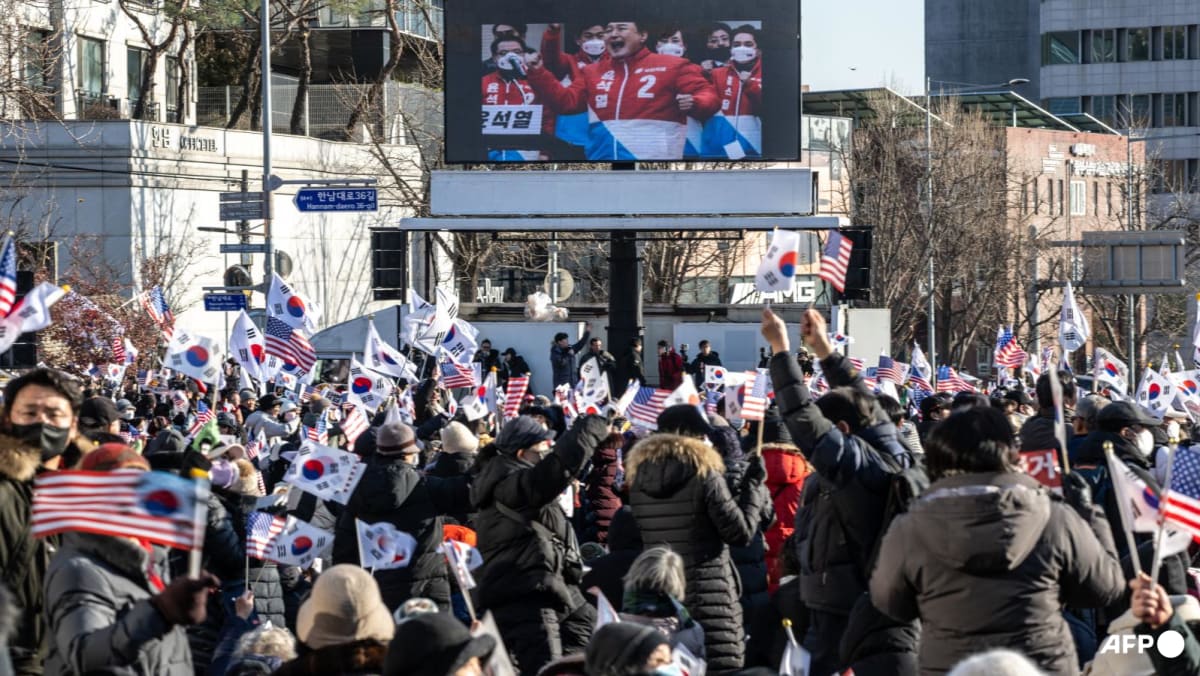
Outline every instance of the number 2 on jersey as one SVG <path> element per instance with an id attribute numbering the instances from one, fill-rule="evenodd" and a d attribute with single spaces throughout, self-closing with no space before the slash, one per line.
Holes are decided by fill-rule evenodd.
<path id="1" fill-rule="evenodd" d="M 637 98 L 652 98 L 655 96 L 650 91 L 656 83 L 656 76 L 652 75 L 644 75 L 639 79 L 642 84 L 637 93 Z"/>

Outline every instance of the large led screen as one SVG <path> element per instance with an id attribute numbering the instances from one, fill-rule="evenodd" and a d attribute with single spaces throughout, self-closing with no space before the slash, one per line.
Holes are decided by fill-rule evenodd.
<path id="1" fill-rule="evenodd" d="M 446 158 L 450 163 L 792 160 L 799 156 L 799 97 L 798 2 L 778 0 L 747 2 L 679 0 L 601 2 L 573 0 L 446 0 Z"/>

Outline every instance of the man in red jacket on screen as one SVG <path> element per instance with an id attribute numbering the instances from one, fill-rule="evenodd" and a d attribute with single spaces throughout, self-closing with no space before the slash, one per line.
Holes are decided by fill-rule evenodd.
<path id="1" fill-rule="evenodd" d="M 654 53 L 645 47 L 647 33 L 633 21 L 615 21 L 607 24 L 606 45 L 609 58 L 583 68 L 582 76 L 565 86 L 538 62 L 530 64 L 528 81 L 545 105 L 556 113 L 569 114 L 587 111 L 589 115 L 587 159 L 595 161 L 682 159 L 688 116 L 704 121 L 716 112 L 720 104 L 715 88 L 703 75 L 699 67 L 683 58 Z"/>

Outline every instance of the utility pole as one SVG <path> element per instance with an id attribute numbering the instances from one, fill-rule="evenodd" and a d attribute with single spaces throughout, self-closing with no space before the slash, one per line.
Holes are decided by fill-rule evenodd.
<path id="1" fill-rule="evenodd" d="M 261 0 L 260 18 L 261 36 L 261 78 L 263 161 L 262 185 L 263 199 L 263 233 L 265 249 L 263 294 L 269 293 L 273 269 L 273 250 L 271 233 L 272 207 L 272 175 L 271 152 L 272 124 L 271 69 L 270 0 Z"/>

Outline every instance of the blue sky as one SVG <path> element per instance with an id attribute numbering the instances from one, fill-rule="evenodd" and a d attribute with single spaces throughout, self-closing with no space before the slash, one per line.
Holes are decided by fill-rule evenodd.
<path id="1" fill-rule="evenodd" d="M 915 93 L 923 90 L 924 68 L 924 0 L 801 0 L 803 53 L 802 81 L 815 91 L 888 85 L 905 93 Z"/>

